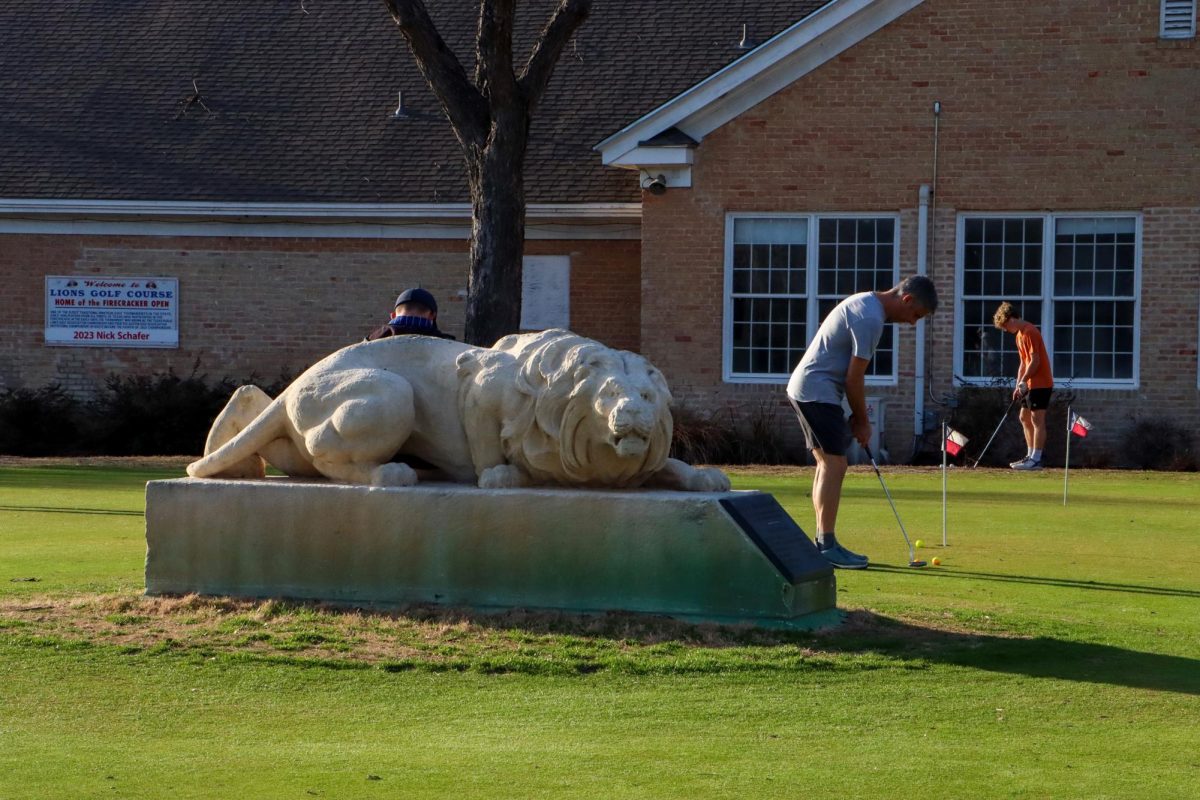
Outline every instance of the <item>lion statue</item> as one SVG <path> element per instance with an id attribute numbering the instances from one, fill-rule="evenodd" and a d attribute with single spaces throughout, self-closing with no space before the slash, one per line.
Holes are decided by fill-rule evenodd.
<path id="1" fill-rule="evenodd" d="M 399 336 L 356 344 L 335 352 L 304 372 L 274 400 L 253 385 L 239 388 L 211 427 L 204 456 L 186 468 L 191 477 L 264 477 L 266 463 L 291 476 L 323 476 L 335 481 L 382 486 L 410 486 L 423 477 L 440 477 L 493 489 L 552 484 L 583 487 L 629 488 L 642 486 L 695 491 L 728 491 L 728 476 L 714 468 L 697 469 L 667 456 L 672 437 L 671 396 L 662 374 L 640 355 L 607 347 L 563 329 L 504 337 L 491 350 L 425 336 Z M 437 471 L 420 471 L 395 457 L 414 457 Z"/>

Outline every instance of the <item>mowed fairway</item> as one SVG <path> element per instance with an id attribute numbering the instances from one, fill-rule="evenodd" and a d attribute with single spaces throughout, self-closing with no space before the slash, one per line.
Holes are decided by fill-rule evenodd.
<path id="1" fill-rule="evenodd" d="M 144 481 L 181 475 L 180 469 L 0 466 L 0 798 L 498 798 L 797 798 L 1185 798 L 1197 796 L 1200 774 L 1200 475 L 1073 471 L 1069 506 L 1062 506 L 1062 472 L 950 471 L 947 549 L 942 547 L 941 475 L 936 469 L 882 468 L 908 532 L 944 565 L 910 570 L 903 538 L 873 471 L 852 467 L 842 505 L 839 537 L 875 562 L 867 572 L 838 572 L 839 605 L 850 613 L 844 626 L 815 635 L 719 630 L 618 614 L 596 619 L 515 613 L 498 617 L 424 609 L 398 614 L 343 611 L 284 603 L 142 598 Z M 770 491 L 811 533 L 810 469 L 734 469 L 734 488 Z"/>

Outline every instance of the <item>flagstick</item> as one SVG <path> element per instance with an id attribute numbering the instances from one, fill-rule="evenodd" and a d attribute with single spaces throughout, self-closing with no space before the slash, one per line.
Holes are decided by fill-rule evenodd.
<path id="1" fill-rule="evenodd" d="M 942 487 L 943 491 L 942 514 L 942 546 L 947 547 L 947 438 L 948 434 L 947 429 L 947 423 L 943 419 L 942 428 Z"/>
<path id="2" fill-rule="evenodd" d="M 1068 405 L 1066 440 L 1066 453 L 1064 467 L 1064 484 L 1063 505 L 1067 506 L 1068 489 L 1070 449 L 1072 434 L 1072 416 L 1071 407 Z"/>

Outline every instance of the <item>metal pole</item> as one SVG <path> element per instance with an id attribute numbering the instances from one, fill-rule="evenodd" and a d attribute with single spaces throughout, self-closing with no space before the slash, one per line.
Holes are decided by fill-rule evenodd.
<path id="1" fill-rule="evenodd" d="M 909 552 L 910 559 L 909 566 L 920 567 L 925 566 L 925 562 L 917 560 L 915 556 L 915 550 L 904 526 L 886 483 L 883 478 L 869 446 L 865 446 L 864 449 L 868 456 L 874 471 L 879 481 L 885 492 L 885 494 L 900 528 Z"/>
<path id="2" fill-rule="evenodd" d="M 942 503 L 942 546 L 947 547 L 947 434 L 947 424 L 943 419 L 942 430 L 942 488 L 943 492 Z"/>
<path id="3" fill-rule="evenodd" d="M 1068 492 L 1069 470 L 1070 449 L 1072 433 L 1071 430 L 1072 426 L 1071 421 L 1072 412 L 1070 406 L 1068 406 L 1067 414 L 1066 443 L 1066 452 L 1064 464 L 1064 482 L 1063 505 L 1067 505 Z"/>
<path id="4" fill-rule="evenodd" d="M 1005 412 L 979 456 L 972 467 L 972 469 L 977 468 L 983 457 L 986 453 L 992 442 L 1007 419 L 1012 407 L 1016 404 L 1017 397 L 1014 397 L 1006 409 Z"/>

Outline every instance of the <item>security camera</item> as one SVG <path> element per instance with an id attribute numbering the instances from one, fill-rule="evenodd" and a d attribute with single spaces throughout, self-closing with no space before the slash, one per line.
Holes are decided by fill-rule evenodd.
<path id="1" fill-rule="evenodd" d="M 643 182 L 643 188 L 650 193 L 657 196 L 664 194 L 667 189 L 666 181 L 664 175 L 660 174 L 655 177 L 647 177 Z"/>

